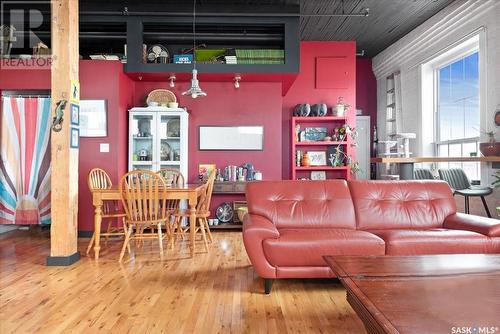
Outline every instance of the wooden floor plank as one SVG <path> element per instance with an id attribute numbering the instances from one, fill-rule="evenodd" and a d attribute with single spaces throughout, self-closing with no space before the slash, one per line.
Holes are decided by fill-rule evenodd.
<path id="1" fill-rule="evenodd" d="M 47 233 L 24 231 L 13 231 L 0 235 L 0 333 L 235 333 L 365 333 L 362 324 L 345 299 L 345 291 L 338 282 L 330 280 L 277 280 L 270 295 L 263 294 L 263 281 L 254 272 L 248 260 L 239 232 L 214 232 L 214 241 L 208 254 L 200 251 L 194 258 L 189 258 L 189 248 L 186 241 L 177 242 L 174 250 L 168 249 L 163 261 L 159 257 L 156 241 L 147 241 L 140 248 L 132 247 L 132 257 L 126 256 L 122 265 L 117 262 L 121 245 L 120 241 L 111 240 L 101 248 L 101 259 L 96 263 L 92 258 L 84 257 L 72 267 L 46 267 L 44 261 L 51 248 Z M 79 239 L 78 249 L 84 255 L 89 239 Z"/>

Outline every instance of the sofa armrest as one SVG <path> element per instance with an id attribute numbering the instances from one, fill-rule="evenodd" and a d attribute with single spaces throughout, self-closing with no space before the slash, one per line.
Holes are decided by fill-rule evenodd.
<path id="1" fill-rule="evenodd" d="M 496 219 L 489 218 L 467 214 L 459 213 L 455 213 L 455 214 L 448 216 L 445 220 L 443 224 L 444 228 L 459 230 L 465 230 L 474 232 L 482 234 L 491 237 L 500 237 L 500 221 Z"/>
<path id="2" fill-rule="evenodd" d="M 270 264 L 265 256 L 262 242 L 266 239 L 275 239 L 279 238 L 279 233 L 275 225 L 268 219 L 262 216 L 250 214 L 246 214 L 243 223 L 243 239 L 246 251 L 255 271 L 260 277 L 267 278 L 276 278 L 276 268 Z"/>

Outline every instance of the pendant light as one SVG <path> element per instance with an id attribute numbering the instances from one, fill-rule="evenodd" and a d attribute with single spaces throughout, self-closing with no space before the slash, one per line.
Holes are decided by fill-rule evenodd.
<path id="1" fill-rule="evenodd" d="M 196 45 L 196 32 L 195 28 L 196 8 L 196 0 L 193 0 L 193 66 L 191 83 L 191 87 L 186 91 L 181 94 L 185 96 L 190 96 L 193 98 L 202 97 L 207 96 L 207 93 L 202 90 L 199 85 L 199 82 L 197 78 L 196 59 L 195 55 Z"/>

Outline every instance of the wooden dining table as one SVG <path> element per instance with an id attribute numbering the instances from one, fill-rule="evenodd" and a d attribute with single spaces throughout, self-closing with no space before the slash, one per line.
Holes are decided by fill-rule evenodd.
<path id="1" fill-rule="evenodd" d="M 186 200 L 188 204 L 188 209 L 190 214 L 189 219 L 190 254 L 194 257 L 195 249 L 196 212 L 197 202 L 203 188 L 203 184 L 188 184 L 186 185 L 169 187 L 162 193 L 165 199 L 173 199 Z M 117 185 L 107 189 L 94 190 L 92 193 L 93 206 L 95 207 L 94 224 L 95 235 L 94 252 L 95 261 L 99 259 L 100 245 L 100 238 L 102 218 L 102 209 L 104 201 L 117 200 L 121 200 L 121 196 Z"/>

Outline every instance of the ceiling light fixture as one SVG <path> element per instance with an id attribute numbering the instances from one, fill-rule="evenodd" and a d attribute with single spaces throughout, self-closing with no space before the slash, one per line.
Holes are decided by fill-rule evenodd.
<path id="1" fill-rule="evenodd" d="M 241 75 L 237 74 L 236 74 L 233 80 L 234 80 L 234 86 L 236 89 L 240 88 Z"/>
<path id="2" fill-rule="evenodd" d="M 195 22 L 196 16 L 196 0 L 193 0 L 193 66 L 191 83 L 191 87 L 186 91 L 181 94 L 185 96 L 190 96 L 193 98 L 202 97 L 207 96 L 207 93 L 202 90 L 199 85 L 199 82 L 197 78 L 196 59 L 195 53 L 196 45 L 196 32 L 195 28 L 196 28 Z"/>
<path id="3" fill-rule="evenodd" d="M 175 86 L 176 77 L 175 74 L 171 74 L 169 77 L 170 82 L 169 85 L 172 88 L 176 87 Z"/>

